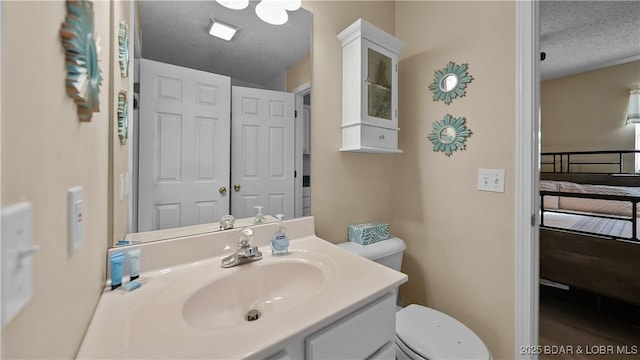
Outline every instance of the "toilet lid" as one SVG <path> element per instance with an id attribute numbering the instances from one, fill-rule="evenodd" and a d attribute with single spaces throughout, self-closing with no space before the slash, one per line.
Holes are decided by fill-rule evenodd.
<path id="1" fill-rule="evenodd" d="M 468 360 L 474 359 L 490 360 L 489 351 L 479 337 L 465 325 L 453 318 L 439 311 L 419 305 L 412 304 L 396 313 L 396 332 L 401 341 L 413 351 L 426 359 L 463 359 Z"/>
<path id="2" fill-rule="evenodd" d="M 374 261 L 383 257 L 395 254 L 400 253 L 406 249 L 405 243 L 400 239 L 396 237 L 392 237 L 385 240 L 380 241 L 367 245 L 363 245 L 353 242 L 343 242 L 336 245 L 348 251 Z"/>

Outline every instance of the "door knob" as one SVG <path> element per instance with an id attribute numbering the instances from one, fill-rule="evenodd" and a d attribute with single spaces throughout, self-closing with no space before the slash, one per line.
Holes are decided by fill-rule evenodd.
<path id="1" fill-rule="evenodd" d="M 219 189 L 219 193 L 222 195 L 225 195 L 227 191 L 226 187 L 222 186 L 224 187 L 220 187 Z"/>
<path id="2" fill-rule="evenodd" d="M 234 184 L 234 185 L 233 187 L 236 192 L 238 192 L 240 190 L 241 186 L 238 184 Z"/>

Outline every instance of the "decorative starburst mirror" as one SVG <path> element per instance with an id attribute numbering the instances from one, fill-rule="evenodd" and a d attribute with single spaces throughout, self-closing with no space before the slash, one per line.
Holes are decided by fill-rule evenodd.
<path id="1" fill-rule="evenodd" d="M 128 30 L 128 26 L 125 21 L 121 21 L 119 25 L 119 33 L 118 37 L 119 47 L 119 61 L 121 77 L 128 77 L 129 59 L 129 45 Z"/>
<path id="2" fill-rule="evenodd" d="M 435 71 L 434 81 L 429 85 L 429 89 L 434 93 L 433 98 L 434 101 L 443 101 L 448 105 L 457 97 L 462 97 L 466 95 L 466 90 L 467 84 L 471 82 L 473 78 L 468 72 L 468 64 L 457 65 L 450 61 L 445 68 Z"/>
<path id="3" fill-rule="evenodd" d="M 95 32 L 94 23 L 93 3 L 90 1 L 66 0 L 67 12 L 65 21 L 62 25 L 60 33 L 66 54 L 66 86 L 67 94 L 76 102 L 79 120 L 85 122 L 91 121 L 92 114 L 99 111 L 99 97 L 102 78 L 98 62 L 98 57 L 100 50 L 100 42 Z"/>
<path id="4" fill-rule="evenodd" d="M 440 151 L 444 152 L 446 156 L 451 156 L 454 151 L 462 150 L 466 150 L 466 139 L 472 134 L 471 130 L 466 127 L 466 120 L 464 117 L 454 118 L 452 115 L 448 114 L 441 120 L 433 123 L 433 131 L 428 135 L 428 139 L 433 143 L 433 151 L 436 152 Z"/>
<path id="5" fill-rule="evenodd" d="M 121 90 L 118 95 L 118 105 L 117 109 L 118 123 L 118 134 L 120 141 L 120 145 L 126 145 L 128 136 L 128 107 L 127 90 Z"/>

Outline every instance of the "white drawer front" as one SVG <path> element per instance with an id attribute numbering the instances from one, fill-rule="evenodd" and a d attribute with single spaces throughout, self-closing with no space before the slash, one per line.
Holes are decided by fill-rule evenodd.
<path id="1" fill-rule="evenodd" d="M 393 295 L 389 294 L 382 298 L 310 336 L 306 339 L 306 359 L 317 359 L 367 359 L 395 338 L 395 299 Z"/>
<path id="2" fill-rule="evenodd" d="M 385 148 L 390 148 L 394 149 L 397 148 L 397 130 L 388 129 L 363 125 L 362 126 L 361 133 L 363 146 Z"/>
<path id="3" fill-rule="evenodd" d="M 303 208 L 309 208 L 310 206 L 310 197 L 303 197 Z"/>

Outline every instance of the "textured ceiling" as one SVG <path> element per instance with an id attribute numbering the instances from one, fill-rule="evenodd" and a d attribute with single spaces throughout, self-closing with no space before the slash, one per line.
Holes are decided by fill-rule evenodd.
<path id="1" fill-rule="evenodd" d="M 261 21 L 255 14 L 256 1 L 251 1 L 247 9 L 235 11 L 225 8 L 213 0 L 205 1 L 139 1 L 139 5 L 142 30 L 142 57 L 153 60 L 230 76 L 236 79 L 262 85 L 271 80 L 309 52 L 310 42 L 311 14 L 303 9 L 289 13 L 289 20 L 285 25 L 275 26 Z M 586 71 L 640 59 L 640 0 L 625 1 L 540 1 L 540 50 L 546 52 L 546 58 L 541 64 L 542 79 L 547 79 Z M 232 41 L 228 42 L 208 35 L 207 27 L 212 16 L 240 26 L 240 30 Z"/>
<path id="2" fill-rule="evenodd" d="M 256 2 L 251 1 L 249 7 L 243 10 L 233 10 L 225 8 L 213 0 L 208 1 L 139 1 L 141 29 L 142 58 L 148 59 L 229 76 L 235 79 L 262 85 L 268 82 L 309 53 L 310 45 L 311 14 L 303 9 L 288 13 L 289 19 L 285 25 L 271 25 L 260 20 L 255 13 Z M 230 42 L 209 35 L 207 31 L 211 17 L 242 27 Z"/>
<path id="3" fill-rule="evenodd" d="M 546 53 L 546 58 L 541 64 L 541 72 L 543 80 L 601 68 L 640 59 L 640 0 L 631 1 L 540 1 L 540 50 Z"/>

